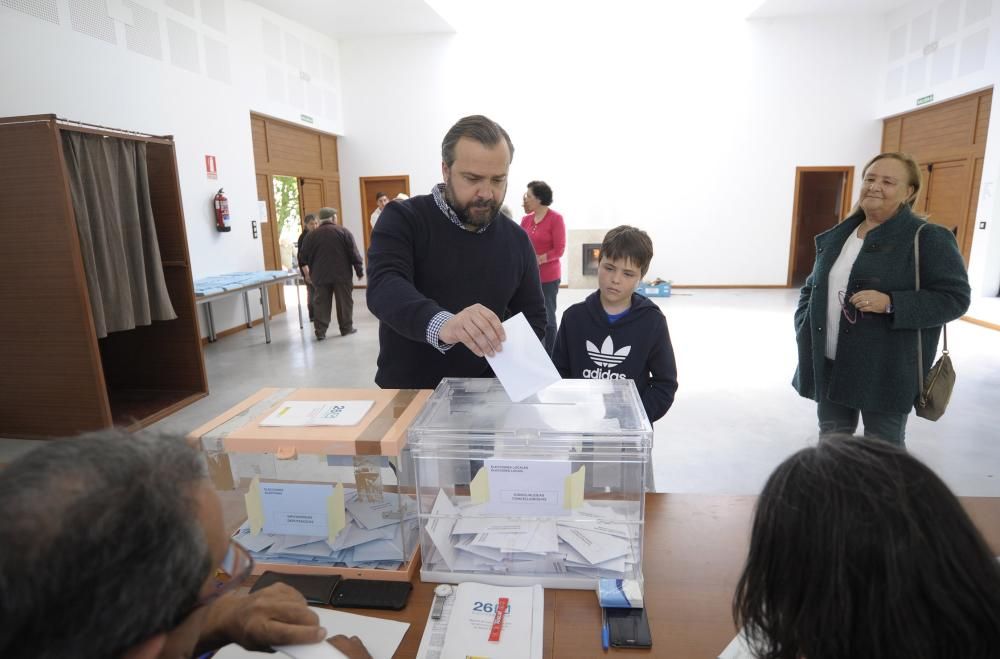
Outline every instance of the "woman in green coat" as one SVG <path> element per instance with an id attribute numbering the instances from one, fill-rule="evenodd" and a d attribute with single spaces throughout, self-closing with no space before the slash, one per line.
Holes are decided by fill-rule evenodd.
<path id="1" fill-rule="evenodd" d="M 816 401 L 820 433 L 855 433 L 860 415 L 866 437 L 875 437 L 903 446 L 906 421 L 918 393 L 917 329 L 922 329 L 924 369 L 933 364 L 942 324 L 961 317 L 970 304 L 970 291 L 965 266 L 953 234 L 945 227 L 928 223 L 910 209 L 921 187 L 920 168 L 909 154 L 883 152 L 864 167 L 860 200 L 851 215 L 838 225 L 816 237 L 816 262 L 802 290 L 794 319 L 799 360 L 792 384 L 801 395 Z M 916 291 L 914 239 L 918 227 L 926 224 L 920 235 L 920 291 Z"/>

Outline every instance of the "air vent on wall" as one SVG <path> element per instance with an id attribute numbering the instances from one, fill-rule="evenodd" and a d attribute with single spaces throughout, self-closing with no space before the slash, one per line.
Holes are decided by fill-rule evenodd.
<path id="1" fill-rule="evenodd" d="M 285 77 L 281 70 L 271 67 L 267 67 L 265 76 L 267 96 L 272 101 L 282 103 L 286 103 L 285 82 Z"/>
<path id="2" fill-rule="evenodd" d="M 79 33 L 87 35 L 111 44 L 117 44 L 114 21 L 109 15 L 105 0 L 70 0 L 69 6 L 72 29 Z"/>
<path id="3" fill-rule="evenodd" d="M 302 65 L 302 48 L 300 40 L 292 34 L 285 33 L 285 53 L 286 51 L 285 61 L 291 68 L 300 69 Z"/>
<path id="4" fill-rule="evenodd" d="M 59 24 L 58 8 L 56 0 L 0 0 L 0 5 L 52 23 Z"/>
<path id="5" fill-rule="evenodd" d="M 283 52 L 283 44 L 281 38 L 281 31 L 276 25 L 266 20 L 262 20 L 262 41 L 264 53 L 272 59 L 280 61 L 284 61 Z"/>
<path id="6" fill-rule="evenodd" d="M 231 82 L 230 63 L 227 45 L 209 37 L 203 36 L 206 70 L 207 75 L 215 80 L 227 83 Z"/>
<path id="7" fill-rule="evenodd" d="M 171 19 L 166 20 L 171 63 L 181 68 L 197 73 L 201 72 L 198 49 L 197 35 L 194 30 Z"/>
<path id="8" fill-rule="evenodd" d="M 202 0 L 201 5 L 201 17 L 204 24 L 221 32 L 226 32 L 226 12 L 224 0 Z"/>
<path id="9" fill-rule="evenodd" d="M 194 18 L 195 15 L 194 10 L 194 0 L 166 0 L 166 5 L 190 17 Z"/>
<path id="10" fill-rule="evenodd" d="M 161 45 L 159 21 L 158 14 L 131 0 L 124 0 L 122 4 L 127 8 L 132 10 L 134 18 L 134 25 L 125 24 L 126 44 L 129 50 L 157 59 L 161 59 Z"/>
<path id="11" fill-rule="evenodd" d="M 294 108 L 299 109 L 303 108 L 305 91 L 304 90 L 305 85 L 296 75 L 289 75 L 287 80 L 288 90 L 288 104 Z"/>

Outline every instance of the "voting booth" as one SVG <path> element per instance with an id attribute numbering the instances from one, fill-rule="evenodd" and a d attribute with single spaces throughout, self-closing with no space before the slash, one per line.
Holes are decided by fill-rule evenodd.
<path id="1" fill-rule="evenodd" d="M 405 452 L 410 455 L 415 477 L 422 560 L 421 576 L 424 581 L 457 583 L 471 581 L 500 585 L 542 585 L 547 588 L 594 589 L 599 578 L 626 579 L 642 583 L 642 550 L 644 511 L 644 485 L 654 433 L 632 380 L 564 380 L 514 404 L 497 379 L 443 379 L 409 428 Z"/>
<path id="2" fill-rule="evenodd" d="M 402 454 L 408 427 L 432 392 L 411 390 L 289 389 L 268 388 L 262 390 L 191 433 L 188 439 L 199 442 L 207 458 L 211 477 L 217 489 L 245 513 L 245 520 L 232 536 L 254 556 L 256 573 L 271 570 L 295 573 L 334 573 L 352 577 L 410 581 L 419 562 L 418 526 L 412 464 Z"/>

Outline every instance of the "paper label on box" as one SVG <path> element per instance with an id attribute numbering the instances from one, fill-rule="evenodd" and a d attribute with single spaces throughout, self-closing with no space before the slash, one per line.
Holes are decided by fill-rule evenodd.
<path id="1" fill-rule="evenodd" d="M 263 531 L 269 534 L 278 534 L 325 537 L 329 535 L 329 515 L 328 500 L 334 493 L 333 485 L 326 484 L 285 483 L 260 483 L 261 506 L 264 518 Z"/>
<path id="2" fill-rule="evenodd" d="M 485 509 L 491 513 L 539 516 L 560 516 L 568 514 L 570 510 L 564 507 L 565 481 L 571 472 L 571 463 L 567 461 L 523 460 L 504 460 L 491 458 L 484 461 L 489 487 L 489 498 Z"/>

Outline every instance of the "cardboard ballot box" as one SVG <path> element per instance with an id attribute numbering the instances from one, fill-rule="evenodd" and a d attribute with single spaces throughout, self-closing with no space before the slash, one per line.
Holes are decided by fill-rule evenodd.
<path id="1" fill-rule="evenodd" d="M 432 392 L 405 390 L 293 389 L 264 389 L 189 434 L 189 439 L 200 443 L 208 459 L 210 475 L 218 490 L 237 490 L 245 507 L 246 520 L 233 537 L 251 551 L 256 563 L 255 573 L 270 569 L 296 573 L 334 573 L 352 577 L 398 580 L 411 580 L 420 559 L 412 462 L 400 454 L 406 442 L 406 430 Z"/>
<path id="2" fill-rule="evenodd" d="M 406 449 L 414 468 L 421 535 L 423 581 L 457 582 L 474 581 L 499 585 L 542 585 L 546 587 L 594 589 L 600 577 L 642 581 L 642 553 L 645 473 L 649 461 L 653 432 L 632 380 L 564 380 L 519 403 L 512 403 L 496 379 L 444 379 L 410 427 Z"/>

